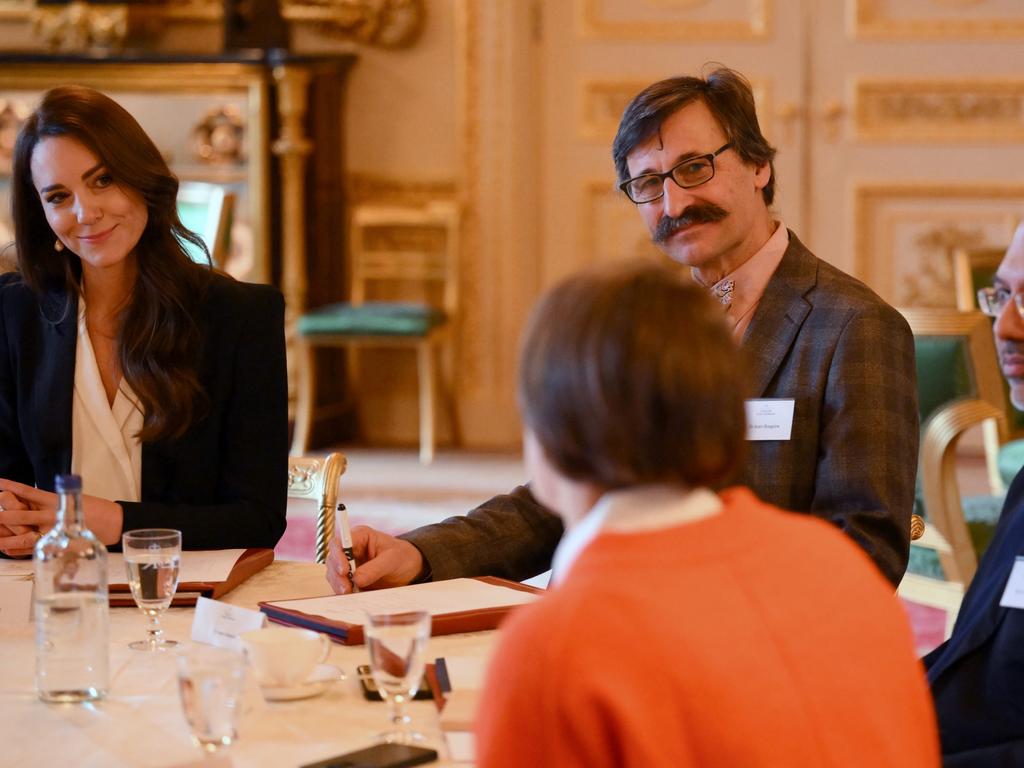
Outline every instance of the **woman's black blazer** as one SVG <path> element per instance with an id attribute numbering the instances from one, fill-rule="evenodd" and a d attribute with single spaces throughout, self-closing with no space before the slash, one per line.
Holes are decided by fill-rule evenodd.
<path id="1" fill-rule="evenodd" d="M 124 530 L 153 527 L 181 529 L 186 549 L 273 547 L 285 530 L 287 459 L 287 389 L 284 336 L 284 304 L 281 294 L 271 286 L 243 283 L 213 272 L 198 317 L 203 339 L 199 378 L 209 400 L 208 412 L 179 439 L 142 444 L 141 502 L 120 502 L 124 509 Z M 77 335 L 77 296 L 67 301 L 64 294 L 35 295 L 15 272 L 0 276 L 0 476 L 52 491 L 56 474 L 69 472 L 72 452 L 72 403 Z"/>

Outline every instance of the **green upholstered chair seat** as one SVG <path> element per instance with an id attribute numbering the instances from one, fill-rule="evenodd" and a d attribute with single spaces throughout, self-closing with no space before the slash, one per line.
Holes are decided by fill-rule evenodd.
<path id="1" fill-rule="evenodd" d="M 424 304 L 392 302 L 367 302 L 360 305 L 339 303 L 323 306 L 300 317 L 298 324 L 299 332 L 304 335 L 329 334 L 419 336 L 425 336 L 430 330 L 444 322 L 444 313 L 438 309 Z"/>
<path id="2" fill-rule="evenodd" d="M 1024 439 L 1009 441 L 999 448 L 997 463 L 999 474 L 1005 486 L 1008 487 L 1024 465 Z"/>

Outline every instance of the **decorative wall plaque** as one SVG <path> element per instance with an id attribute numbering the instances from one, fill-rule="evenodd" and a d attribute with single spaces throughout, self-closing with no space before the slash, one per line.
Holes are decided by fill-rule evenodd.
<path id="1" fill-rule="evenodd" d="M 207 112 L 199 123 L 193 128 L 192 135 L 193 152 L 197 160 L 203 163 L 223 165 L 243 163 L 245 158 L 245 125 L 241 113 L 232 105 L 224 105 Z"/>

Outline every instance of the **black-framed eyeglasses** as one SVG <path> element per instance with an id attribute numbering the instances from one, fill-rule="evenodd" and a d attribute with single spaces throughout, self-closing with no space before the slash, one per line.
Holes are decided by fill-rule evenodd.
<path id="1" fill-rule="evenodd" d="M 1012 300 L 1020 318 L 1024 321 L 1024 295 L 1012 292 L 1005 287 L 989 286 L 980 289 L 977 293 L 978 303 L 983 314 L 994 318 L 1000 315 L 1008 303 Z"/>
<path id="2" fill-rule="evenodd" d="M 732 143 L 728 142 L 712 153 L 686 158 L 664 173 L 648 173 L 626 180 L 618 186 L 634 204 L 644 204 L 660 199 L 664 194 L 664 179 L 671 178 L 680 188 L 687 189 L 701 185 L 711 180 L 715 174 L 715 158 L 723 152 L 732 147 Z"/>

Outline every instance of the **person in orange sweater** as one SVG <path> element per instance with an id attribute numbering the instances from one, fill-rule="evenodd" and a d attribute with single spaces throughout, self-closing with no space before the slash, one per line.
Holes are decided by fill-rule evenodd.
<path id="1" fill-rule="evenodd" d="M 730 332 L 705 292 L 666 267 L 633 265 L 572 276 L 547 294 L 532 314 L 522 353 L 519 381 L 526 461 L 538 499 L 561 515 L 568 530 L 555 555 L 552 588 L 542 600 L 518 611 L 506 622 L 489 671 L 476 726 L 480 768 L 566 766 L 788 766 L 938 766 L 939 750 L 934 712 L 907 621 L 890 585 L 859 548 L 830 523 L 768 506 L 743 487 L 715 492 L 741 462 L 745 437 L 744 380 Z"/>

